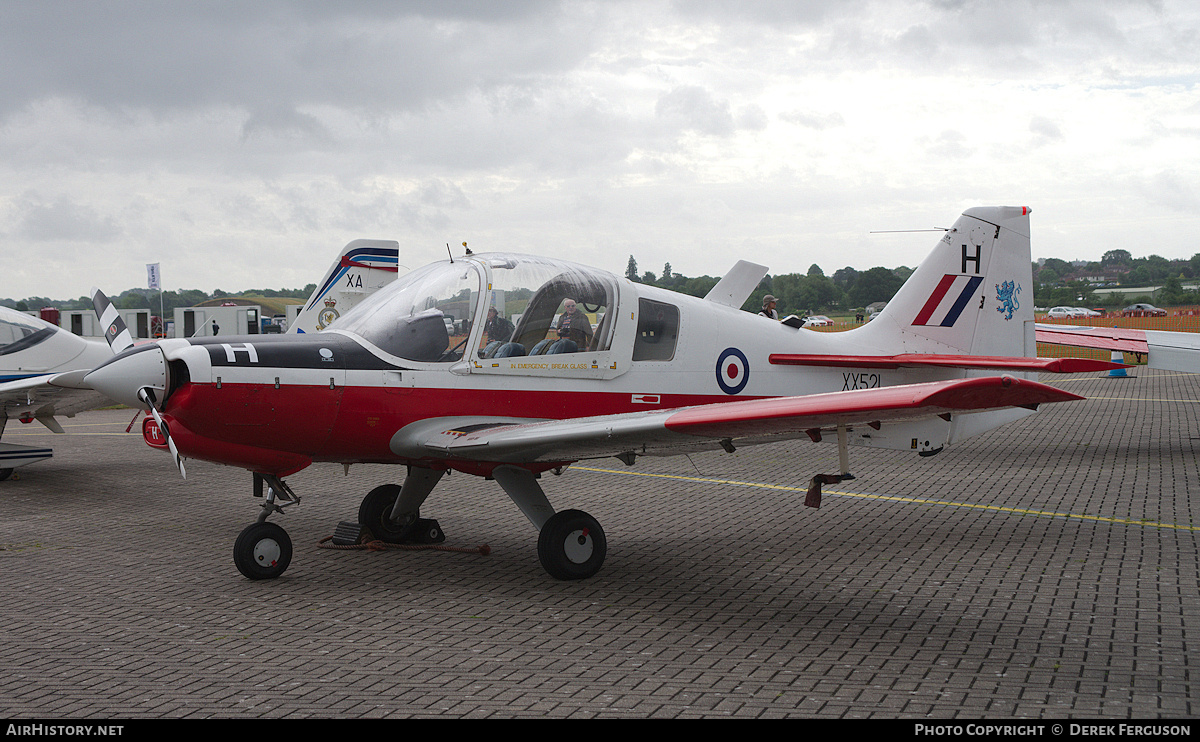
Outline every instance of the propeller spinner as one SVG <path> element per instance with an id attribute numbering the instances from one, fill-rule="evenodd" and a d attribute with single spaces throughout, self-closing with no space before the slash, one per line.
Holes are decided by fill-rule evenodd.
<path id="1" fill-rule="evenodd" d="M 93 389 L 118 402 L 147 411 L 152 415 L 166 439 L 167 445 L 182 476 L 186 477 L 186 471 L 178 450 L 158 409 L 165 397 L 169 384 L 169 367 L 161 348 L 156 344 L 136 346 L 105 362 L 84 377 L 84 382 Z"/>

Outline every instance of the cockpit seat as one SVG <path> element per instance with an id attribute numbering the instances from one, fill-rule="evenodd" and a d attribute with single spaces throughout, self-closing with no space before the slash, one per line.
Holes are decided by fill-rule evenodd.
<path id="1" fill-rule="evenodd" d="M 552 344 L 546 352 L 546 354 L 574 353 L 578 351 L 578 346 L 574 341 L 564 338 L 556 341 Z"/>
<path id="2" fill-rule="evenodd" d="M 499 358 L 504 357 L 509 357 L 526 356 L 524 345 L 514 342 L 509 342 L 500 346 L 491 357 Z"/>
<path id="3" fill-rule="evenodd" d="M 397 347 L 402 347 L 406 349 L 405 357 L 417 361 L 437 362 L 442 359 L 448 348 L 449 336 L 446 325 L 440 315 L 424 314 L 413 316 L 402 321 L 395 330 L 395 342 Z"/>

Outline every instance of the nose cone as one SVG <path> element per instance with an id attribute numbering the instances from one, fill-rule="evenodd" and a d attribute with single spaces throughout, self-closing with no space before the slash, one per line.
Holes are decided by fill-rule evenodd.
<path id="1" fill-rule="evenodd" d="M 162 400 L 168 387 L 168 366 L 163 353 L 156 343 L 136 347 L 114 357 L 97 367 L 84 378 L 84 382 L 93 389 L 120 403 L 145 410 L 150 409 L 138 396 L 139 389 L 148 388 L 154 391 L 155 399 Z"/>

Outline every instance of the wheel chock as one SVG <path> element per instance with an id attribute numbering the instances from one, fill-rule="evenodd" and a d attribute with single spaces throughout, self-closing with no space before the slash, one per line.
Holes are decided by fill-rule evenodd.
<path id="1" fill-rule="evenodd" d="M 331 539 L 334 544 L 340 546 L 355 546 L 363 543 L 368 539 L 364 537 L 365 527 L 361 524 L 357 522 L 342 521 L 339 522 Z"/>

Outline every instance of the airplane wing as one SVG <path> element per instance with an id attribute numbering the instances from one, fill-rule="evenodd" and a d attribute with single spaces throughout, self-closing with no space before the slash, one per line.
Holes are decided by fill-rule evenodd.
<path id="1" fill-rule="evenodd" d="M 1133 353 L 1147 355 L 1147 367 L 1156 369 L 1200 373 L 1200 333 L 1143 330 L 1118 328 L 1059 325 L 1035 323 L 1035 335 L 1037 342 Z"/>
<path id="2" fill-rule="evenodd" d="M 393 440 L 393 448 L 414 456 L 511 463 L 553 462 L 626 455 L 667 455 L 692 450 L 762 443 L 806 434 L 819 441 L 821 431 L 835 430 L 839 426 L 869 425 L 876 428 L 881 424 L 956 413 L 1018 407 L 1035 409 L 1039 404 L 1083 399 L 1076 395 L 1036 382 L 1005 376 L 955 380 L 801 396 L 738 401 L 638 413 L 626 413 L 565 420 L 526 422 L 483 418 L 430 420 L 402 429 Z"/>
<path id="3" fill-rule="evenodd" d="M 90 369 L 78 371 L 56 374 L 46 374 L 0 383 L 0 407 L 3 411 L 5 419 L 14 418 L 27 422 L 35 419 L 56 433 L 64 433 L 63 427 L 54 419 L 56 415 L 72 416 L 79 412 L 113 403 L 108 398 L 82 385 L 82 378 Z"/>

